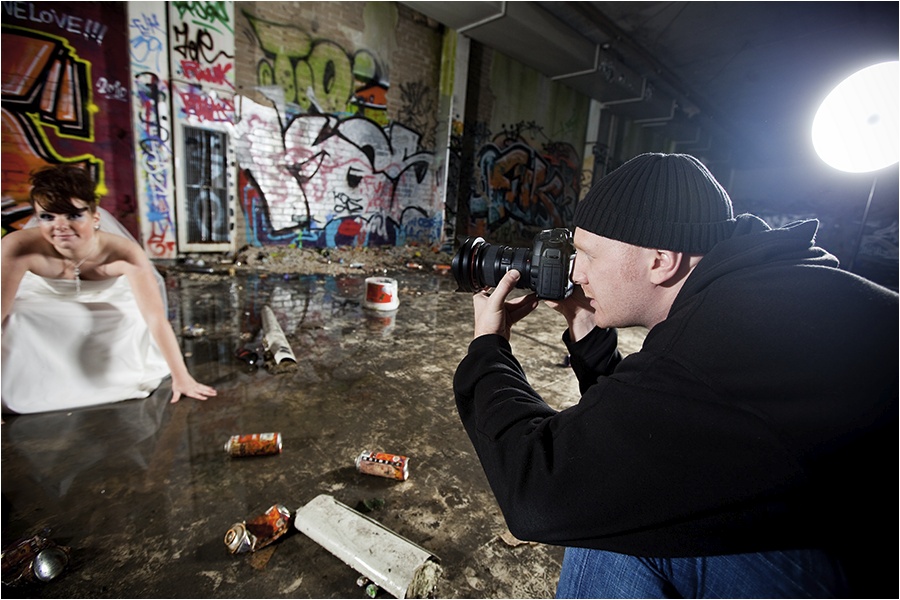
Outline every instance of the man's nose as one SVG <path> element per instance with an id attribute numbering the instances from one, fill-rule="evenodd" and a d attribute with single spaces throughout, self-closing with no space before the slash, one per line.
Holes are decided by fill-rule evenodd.
<path id="1" fill-rule="evenodd" d="M 582 269 L 580 267 L 580 263 L 579 258 L 577 252 L 573 258 L 572 274 L 571 277 L 573 283 L 580 285 L 585 282 Z"/>

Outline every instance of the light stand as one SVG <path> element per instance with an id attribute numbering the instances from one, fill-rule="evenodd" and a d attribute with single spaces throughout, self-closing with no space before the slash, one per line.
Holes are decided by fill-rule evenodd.
<path id="1" fill-rule="evenodd" d="M 852 173 L 874 172 L 896 163 L 900 157 L 900 126 L 897 121 L 900 110 L 900 63 L 892 61 L 877 64 L 858 71 L 841 82 L 823 101 L 813 121 L 812 138 L 816 152 L 829 165 L 839 170 Z M 848 267 L 851 272 L 858 255 L 877 183 L 877 174 L 873 179 L 862 220 Z"/>

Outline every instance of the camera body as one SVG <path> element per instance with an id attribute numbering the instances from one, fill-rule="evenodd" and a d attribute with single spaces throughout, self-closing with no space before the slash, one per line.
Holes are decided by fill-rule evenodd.
<path id="1" fill-rule="evenodd" d="M 458 291 L 474 292 L 496 286 L 505 273 L 514 268 L 522 274 L 515 287 L 533 290 L 540 299 L 559 300 L 566 298 L 572 290 L 571 274 L 575 252 L 571 232 L 563 227 L 540 231 L 536 236 L 531 249 L 487 244 L 482 237 L 469 237 L 452 260 L 451 270 L 459 286 Z"/>

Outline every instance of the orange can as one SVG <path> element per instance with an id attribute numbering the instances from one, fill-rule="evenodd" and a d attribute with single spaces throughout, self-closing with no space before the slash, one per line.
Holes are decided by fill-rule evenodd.
<path id="1" fill-rule="evenodd" d="M 225 443 L 225 451 L 233 457 L 256 456 L 278 454 L 282 452 L 282 437 L 280 433 L 276 432 L 264 433 L 238 435 L 233 436 Z"/>
<path id="2" fill-rule="evenodd" d="M 405 456 L 381 452 L 364 451 L 355 459 L 357 470 L 361 473 L 405 481 L 409 475 L 409 458 Z"/>

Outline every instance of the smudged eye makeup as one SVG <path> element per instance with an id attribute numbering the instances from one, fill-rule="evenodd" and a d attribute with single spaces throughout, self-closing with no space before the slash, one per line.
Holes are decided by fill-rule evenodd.
<path id="1" fill-rule="evenodd" d="M 78 222 L 84 220 L 87 210 L 85 209 L 77 213 L 69 213 L 64 215 L 67 221 L 74 222 Z M 58 215 L 55 213 L 41 211 L 38 215 L 39 220 L 49 223 L 55 221 Z"/>

